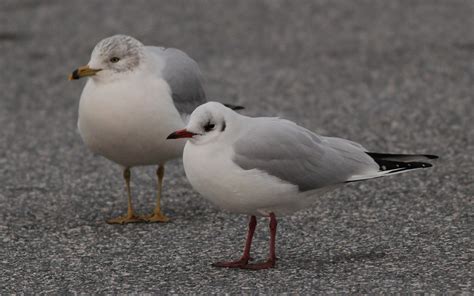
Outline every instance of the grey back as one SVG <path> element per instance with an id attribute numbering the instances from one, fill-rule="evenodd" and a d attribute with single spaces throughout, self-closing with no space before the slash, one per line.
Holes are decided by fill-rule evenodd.
<path id="1" fill-rule="evenodd" d="M 198 106 L 206 102 L 206 98 L 202 82 L 202 77 L 197 63 L 181 50 L 170 48 L 147 46 L 147 48 L 151 50 L 156 54 L 163 58 L 165 65 L 162 71 L 162 75 L 171 88 L 172 96 L 175 106 L 180 113 L 189 115 Z"/>

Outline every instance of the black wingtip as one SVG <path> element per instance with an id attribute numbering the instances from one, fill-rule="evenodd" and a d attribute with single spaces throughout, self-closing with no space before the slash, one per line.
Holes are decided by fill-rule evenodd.
<path id="1" fill-rule="evenodd" d="M 392 171 L 389 173 L 396 173 L 402 171 L 421 168 L 428 168 L 434 166 L 431 164 L 426 162 L 414 161 L 410 160 L 410 158 L 417 157 L 423 157 L 429 159 L 435 159 L 439 156 L 422 154 L 424 155 L 396 154 L 390 154 L 376 153 L 366 152 L 379 166 L 381 171 Z"/>
<path id="2" fill-rule="evenodd" d="M 229 104 L 222 104 L 225 106 L 235 111 L 240 110 L 246 109 L 242 106 L 235 105 Z"/>
<path id="3" fill-rule="evenodd" d="M 436 155 L 426 154 L 402 154 L 384 153 L 366 152 L 368 155 L 374 158 L 387 160 L 398 161 L 406 161 L 409 159 L 414 159 L 418 158 L 418 159 L 422 158 L 431 159 L 436 159 L 440 158 Z"/>

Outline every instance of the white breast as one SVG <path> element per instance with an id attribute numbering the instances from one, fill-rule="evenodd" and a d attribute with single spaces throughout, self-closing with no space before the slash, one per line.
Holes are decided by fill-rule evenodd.
<path id="1" fill-rule="evenodd" d="M 266 215 L 270 212 L 280 215 L 286 215 L 309 206 L 314 199 L 315 192 L 307 193 L 299 193 L 297 186 L 282 181 L 259 170 L 243 170 L 232 161 L 233 152 L 230 146 L 226 148 L 214 144 L 198 145 L 188 142 L 184 148 L 183 161 L 186 174 L 192 186 L 206 198 L 221 208 L 232 212 L 253 215 Z"/>
<path id="2" fill-rule="evenodd" d="M 141 76 L 108 83 L 96 83 L 90 78 L 82 92 L 79 108 L 79 115 L 78 126 L 82 139 L 91 150 L 123 166 L 147 165 L 163 163 L 168 160 L 180 156 L 184 145 L 184 141 L 167 141 L 166 137 L 173 131 L 183 128 L 184 124 L 172 101 L 168 84 L 164 80 L 155 78 L 148 78 Z"/>

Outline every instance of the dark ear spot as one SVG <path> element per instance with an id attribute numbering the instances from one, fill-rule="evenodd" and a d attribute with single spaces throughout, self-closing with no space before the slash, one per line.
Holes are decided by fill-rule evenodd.
<path id="1" fill-rule="evenodd" d="M 222 125 L 221 132 L 223 132 L 226 128 L 226 122 L 224 121 Z"/>

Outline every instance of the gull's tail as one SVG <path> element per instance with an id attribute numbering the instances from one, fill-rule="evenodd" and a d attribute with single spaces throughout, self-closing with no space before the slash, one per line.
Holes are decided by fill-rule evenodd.
<path id="1" fill-rule="evenodd" d="M 359 181 L 369 179 L 375 178 L 402 173 L 406 171 L 425 168 L 434 166 L 430 163 L 422 161 L 437 159 L 439 157 L 435 155 L 415 154 L 394 154 L 378 153 L 366 152 L 379 166 L 379 170 L 375 172 L 367 173 L 369 174 L 356 175 L 352 176 L 347 182 Z"/>

